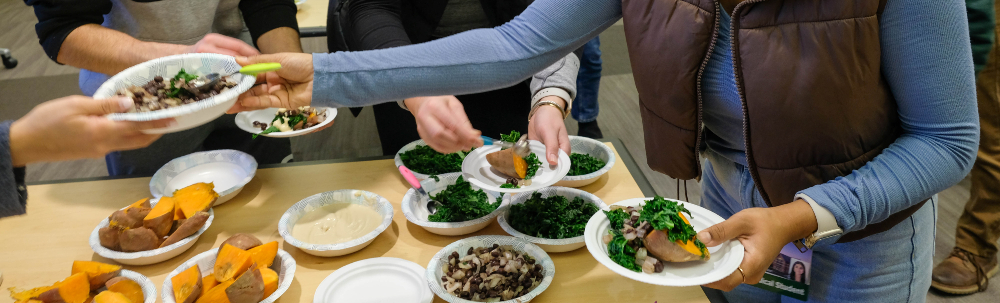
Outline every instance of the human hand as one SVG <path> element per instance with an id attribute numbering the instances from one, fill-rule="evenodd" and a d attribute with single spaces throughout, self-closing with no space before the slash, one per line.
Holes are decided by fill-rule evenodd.
<path id="1" fill-rule="evenodd" d="M 785 245 L 796 240 L 804 238 L 817 230 L 816 217 L 808 203 L 802 200 L 797 200 L 791 203 L 771 208 L 749 208 L 738 212 L 723 222 L 710 227 L 698 233 L 698 238 L 707 246 L 717 246 L 730 239 L 738 239 L 744 247 L 745 254 L 740 266 L 742 273 L 738 270 L 719 281 L 704 285 L 706 287 L 729 291 L 741 284 L 756 284 L 761 280 L 766 270 L 775 259 Z"/>
<path id="2" fill-rule="evenodd" d="M 257 84 L 245 93 L 240 95 L 239 100 L 226 112 L 230 113 L 276 107 L 281 108 L 296 108 L 311 104 L 313 81 L 313 63 L 311 54 L 295 53 L 282 53 L 278 54 L 261 55 L 250 57 L 236 57 L 237 63 L 243 66 L 259 63 L 277 62 L 281 64 L 282 68 L 278 70 L 257 75 Z"/>
<path id="3" fill-rule="evenodd" d="M 568 137 L 568 133 L 565 126 L 562 112 L 558 109 L 552 106 L 542 106 L 537 108 L 534 114 L 529 121 L 528 132 L 529 138 L 538 139 L 546 146 L 546 158 L 550 165 L 558 165 L 558 150 L 561 149 L 568 154 L 571 152 Z M 565 101 L 561 98 L 553 95 L 540 99 L 565 104 Z"/>
<path id="4" fill-rule="evenodd" d="M 122 121 L 113 121 L 105 117 L 105 114 L 127 112 L 135 105 L 130 98 L 117 98 L 98 100 L 82 96 L 69 96 L 40 104 L 23 117 L 12 123 L 10 130 L 10 147 L 13 166 L 18 167 L 34 162 L 66 160 L 84 158 L 99 158 L 112 151 L 128 150 L 146 147 L 160 137 L 160 135 L 143 134 L 142 130 L 167 127 L 176 123 L 173 118 L 144 122 Z"/>
<path id="5" fill-rule="evenodd" d="M 432 97 L 416 97 L 403 100 L 405 104 L 416 120 L 418 133 L 423 140 L 432 148 L 441 153 L 450 153 L 468 150 L 474 147 L 482 146 L 481 132 L 473 128 L 465 112 L 462 103 L 453 96 L 436 96 Z"/>
<path id="6" fill-rule="evenodd" d="M 185 53 L 215 53 L 237 57 L 244 56 L 253 56 L 260 55 L 259 51 L 255 48 L 249 45 L 242 40 L 214 33 L 209 33 L 195 44 L 187 47 L 182 51 Z"/>

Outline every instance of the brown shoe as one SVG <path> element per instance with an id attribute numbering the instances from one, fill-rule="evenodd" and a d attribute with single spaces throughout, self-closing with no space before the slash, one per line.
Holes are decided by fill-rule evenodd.
<path id="1" fill-rule="evenodd" d="M 932 287 L 944 292 L 954 294 L 969 294 L 979 292 L 986 290 L 989 278 L 996 274 L 998 270 L 998 263 L 996 257 L 984 258 L 974 255 L 960 248 L 955 247 L 949 257 L 935 267 L 932 274 Z"/>

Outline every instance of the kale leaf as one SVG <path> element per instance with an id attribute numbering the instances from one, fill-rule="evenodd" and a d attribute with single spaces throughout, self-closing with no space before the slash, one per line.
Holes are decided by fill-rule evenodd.
<path id="1" fill-rule="evenodd" d="M 507 142 L 514 143 L 519 139 L 521 135 L 518 131 L 514 130 L 513 129 L 509 135 L 500 134 L 501 140 Z"/>
<path id="2" fill-rule="evenodd" d="M 627 240 L 621 235 L 615 235 L 612 241 L 608 245 L 608 249 L 609 257 L 616 263 L 630 270 L 637 272 L 641 272 L 641 267 L 635 263 L 635 251 L 627 245 Z"/>
<path id="3" fill-rule="evenodd" d="M 563 196 L 551 196 L 547 198 L 542 198 L 542 194 L 535 192 L 523 203 L 512 205 L 510 209 L 510 226 L 522 233 L 536 237 L 550 239 L 560 239 L 576 237 L 583 234 L 587 223 L 593 214 L 600 210 L 594 204 L 586 202 L 578 196 L 571 201 Z"/>
<path id="4" fill-rule="evenodd" d="M 415 172 L 432 175 L 456 172 L 460 172 L 462 163 L 464 159 L 464 153 L 460 153 L 442 154 L 425 145 L 418 145 L 413 149 L 400 154 L 400 158 L 406 167 Z"/>
<path id="5" fill-rule="evenodd" d="M 534 177 L 541 165 L 541 163 L 538 158 L 533 152 L 524 158 L 528 166 L 526 174 L 525 179 L 531 179 Z"/>
<path id="6" fill-rule="evenodd" d="M 515 184 L 507 183 L 500 185 L 500 188 L 514 189 L 520 188 L 520 186 Z"/>
<path id="7" fill-rule="evenodd" d="M 259 135 L 267 134 L 275 132 L 280 132 L 280 130 L 276 127 L 272 125 L 263 131 L 259 134 L 253 134 L 252 139 L 256 139 L 258 136 Z"/>
<path id="8" fill-rule="evenodd" d="M 196 75 L 188 74 L 182 67 L 179 72 L 170 80 L 169 88 L 166 95 L 171 98 L 175 98 L 182 94 L 191 95 L 187 90 L 180 87 L 176 87 L 174 84 L 182 79 L 184 79 L 186 83 L 198 78 Z"/>
<path id="9" fill-rule="evenodd" d="M 432 222 L 461 222 L 476 219 L 488 215 L 499 207 L 501 199 L 497 199 L 497 203 L 491 203 L 486 193 L 482 190 L 473 190 L 470 183 L 464 180 L 463 176 L 459 176 L 455 184 L 447 186 L 447 188 L 430 198 L 441 203 L 438 207 L 436 213 L 429 216 L 428 220 Z"/>
<path id="10" fill-rule="evenodd" d="M 601 160 L 586 154 L 572 153 L 570 156 L 571 166 L 567 176 L 577 176 L 589 174 L 601 169 L 607 164 Z"/>
<path id="11" fill-rule="evenodd" d="M 639 221 L 648 221 L 654 229 L 667 231 L 669 241 L 680 241 L 683 243 L 693 240 L 704 256 L 707 249 L 704 244 L 696 236 L 697 234 L 692 225 L 686 223 L 682 217 L 682 212 L 691 216 L 690 211 L 685 208 L 682 204 L 675 201 L 670 201 L 656 195 L 653 200 L 646 201 L 640 213 Z"/>

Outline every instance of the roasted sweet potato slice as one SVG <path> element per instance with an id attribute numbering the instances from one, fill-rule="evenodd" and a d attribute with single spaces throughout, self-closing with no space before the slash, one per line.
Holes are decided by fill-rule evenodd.
<path id="1" fill-rule="evenodd" d="M 208 212 L 198 212 L 188 219 L 184 219 L 184 222 L 165 240 L 161 243 L 159 247 L 165 247 L 180 241 L 183 239 L 196 233 L 204 226 L 210 216 Z"/>
<path id="2" fill-rule="evenodd" d="M 120 293 L 134 303 L 141 303 L 145 301 L 145 298 L 141 286 L 136 282 L 130 279 L 123 277 L 117 277 L 107 281 L 106 286 L 109 291 Z"/>
<path id="3" fill-rule="evenodd" d="M 44 286 L 22 291 L 18 291 L 12 287 L 8 289 L 11 293 L 11 298 L 18 302 L 28 302 L 28 301 L 39 297 L 43 293 L 52 289 L 55 288 L 55 285 L 51 286 Z"/>
<path id="4" fill-rule="evenodd" d="M 134 216 L 135 212 L 133 212 L 133 215 L 129 215 L 125 210 L 118 210 L 113 213 L 110 217 L 109 222 L 109 226 L 121 229 L 137 228 L 142 226 L 142 222 L 141 217 L 138 221 Z"/>
<path id="5" fill-rule="evenodd" d="M 217 281 L 225 281 L 233 279 L 242 274 L 253 264 L 252 255 L 248 252 L 228 244 L 225 244 L 220 248 L 214 268 L 214 274 Z"/>
<path id="6" fill-rule="evenodd" d="M 648 253 L 665 262 L 682 262 L 698 260 L 709 260 L 710 255 L 706 250 L 703 257 L 701 251 L 695 244 L 695 238 L 690 239 L 685 243 L 681 241 L 670 241 L 667 232 L 659 230 L 655 230 L 645 235 L 644 242 Z"/>
<path id="7" fill-rule="evenodd" d="M 117 251 L 121 251 L 119 239 L 120 240 L 121 229 L 111 226 L 107 226 L 99 229 L 99 240 L 101 245 L 106 248 Z"/>
<path id="8" fill-rule="evenodd" d="M 150 198 L 143 198 L 134 203 L 130 205 L 127 209 L 136 208 L 148 208 L 146 209 L 152 208 L 152 206 L 150 202 Z"/>
<path id="9" fill-rule="evenodd" d="M 119 240 L 121 251 L 126 252 L 135 252 L 152 250 L 158 248 L 160 244 L 160 238 L 151 230 L 140 226 L 139 228 L 131 229 L 125 231 L 121 233 Z"/>
<path id="10" fill-rule="evenodd" d="M 252 255 L 253 260 L 256 264 L 258 268 L 267 268 L 271 266 L 275 258 L 278 248 L 278 241 L 273 241 L 253 248 L 247 251 Z"/>
<path id="11" fill-rule="evenodd" d="M 141 302 L 135 302 L 131 300 L 124 295 L 120 293 L 112 291 L 103 291 L 93 298 L 93 303 L 143 303 Z"/>
<path id="12" fill-rule="evenodd" d="M 202 296 L 206 295 L 212 288 L 216 287 L 219 283 L 215 278 L 214 274 L 210 273 L 210 274 L 203 277 L 202 280 Z"/>
<path id="13" fill-rule="evenodd" d="M 87 273 L 90 285 L 92 291 L 100 288 L 105 285 L 106 282 L 118 276 L 122 270 L 121 266 L 91 261 L 82 261 L 78 260 L 73 262 L 71 274 L 76 274 L 82 272 Z"/>
<path id="14" fill-rule="evenodd" d="M 50 289 L 39 295 L 37 299 L 45 303 L 83 303 L 89 298 L 91 287 L 87 273 L 82 272 L 72 275 L 63 281 L 56 283 L 54 288 Z"/>
<path id="15" fill-rule="evenodd" d="M 202 287 L 203 287 L 200 269 L 197 264 L 171 278 L 171 280 L 175 302 L 180 303 L 194 303 L 199 298 L 202 293 Z"/>
<path id="16" fill-rule="evenodd" d="M 264 293 L 263 298 L 265 299 L 275 292 L 278 287 L 278 274 L 274 271 L 265 267 L 260 269 L 261 276 L 264 284 Z"/>
<path id="17" fill-rule="evenodd" d="M 171 197 L 161 197 L 157 204 L 152 209 L 144 218 L 143 222 L 143 226 L 153 231 L 158 237 L 162 238 L 169 235 L 173 224 L 174 199 Z"/>
<path id="18" fill-rule="evenodd" d="M 219 196 L 214 190 L 214 185 L 211 183 L 196 183 L 176 191 L 173 194 L 173 198 L 182 211 L 185 218 L 190 218 L 197 212 L 207 211 L 213 204 Z"/>
<path id="19" fill-rule="evenodd" d="M 230 303 L 229 299 L 226 292 L 227 288 L 234 283 L 234 280 L 230 280 L 228 281 L 222 282 L 218 285 L 214 287 L 198 299 L 196 303 Z"/>
<path id="20" fill-rule="evenodd" d="M 237 278 L 232 285 L 228 286 L 225 291 L 231 303 L 256 303 L 260 301 L 264 298 L 264 283 L 259 269 L 255 268 L 250 268 Z"/>
<path id="21" fill-rule="evenodd" d="M 522 179 L 525 178 L 527 170 L 527 164 L 525 160 L 517 155 L 512 149 L 504 149 L 506 150 L 497 151 L 486 155 L 487 161 L 493 168 L 509 177 L 514 177 Z"/>
<path id="22" fill-rule="evenodd" d="M 253 235 L 245 233 L 238 233 L 233 235 L 223 242 L 223 245 L 228 244 L 232 245 L 243 250 L 249 250 L 259 246 L 263 243 L 258 238 Z"/>

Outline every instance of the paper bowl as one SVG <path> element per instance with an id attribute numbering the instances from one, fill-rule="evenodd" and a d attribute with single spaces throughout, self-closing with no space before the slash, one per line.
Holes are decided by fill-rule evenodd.
<path id="1" fill-rule="evenodd" d="M 223 115 L 236 102 L 239 95 L 247 91 L 254 85 L 256 78 L 238 73 L 241 67 L 232 56 L 204 53 L 196 53 L 167 56 L 147 61 L 126 69 L 112 77 L 101 85 L 94 94 L 95 99 L 113 98 L 118 90 L 132 85 L 143 86 L 157 76 L 165 78 L 172 78 L 183 68 L 187 72 L 194 75 L 203 76 L 213 72 L 223 75 L 235 74 L 231 76 L 237 85 L 213 97 L 185 105 L 156 111 L 137 113 L 115 113 L 107 115 L 109 119 L 117 121 L 149 121 L 167 118 L 174 118 L 177 124 L 173 126 L 142 131 L 148 134 L 161 134 L 177 132 L 193 128 L 209 122 Z"/>
<path id="2" fill-rule="evenodd" d="M 426 277 L 432 291 L 439 297 L 448 302 L 457 303 L 473 302 L 449 294 L 442 286 L 441 278 L 444 274 L 442 270 L 443 265 L 448 261 L 447 256 L 454 252 L 458 252 L 462 257 L 469 248 L 484 247 L 489 247 L 496 243 L 501 246 L 510 245 L 515 250 L 526 254 L 534 258 L 537 264 L 542 265 L 544 278 L 540 284 L 526 295 L 501 302 L 506 303 L 527 303 L 544 291 L 552 282 L 555 272 L 555 267 L 553 262 L 546 252 L 537 246 L 526 241 L 509 236 L 486 235 L 463 239 L 450 244 L 434 255 L 427 266 Z"/>
<path id="3" fill-rule="evenodd" d="M 425 141 L 421 139 L 419 139 L 404 146 L 396 153 L 394 158 L 394 162 L 397 168 L 406 164 L 401 160 L 401 154 L 414 149 L 420 145 L 427 145 Z M 416 178 L 421 181 L 426 180 L 431 175 L 418 172 L 407 166 L 413 173 Z M 453 172 L 448 173 L 461 173 L 461 170 Z"/>
<path id="4" fill-rule="evenodd" d="M 605 166 L 598 170 L 589 174 L 574 176 L 565 176 L 558 182 L 554 186 L 573 187 L 582 187 L 593 183 L 612 168 L 616 161 L 615 153 L 609 146 L 599 141 L 585 137 L 575 136 L 569 136 L 572 153 L 586 154 L 606 162 Z"/>
<path id="5" fill-rule="evenodd" d="M 172 281 L 173 277 L 190 268 L 198 264 L 202 278 L 213 273 L 218 251 L 220 249 L 216 248 L 197 255 L 182 264 L 166 276 L 162 288 L 162 303 L 176 303 L 173 292 Z M 276 301 L 290 286 L 294 278 L 296 267 L 296 262 L 289 253 L 279 248 L 273 264 L 269 268 L 275 271 L 278 275 L 278 288 L 269 296 L 258 303 L 271 303 Z"/>
<path id="6" fill-rule="evenodd" d="M 536 237 L 527 235 L 516 230 L 509 224 L 510 214 L 510 209 L 514 205 L 523 203 L 532 196 L 534 192 L 516 194 L 512 197 L 509 195 L 505 197 L 505 205 L 502 206 L 498 216 L 498 220 L 501 228 L 509 234 L 517 238 L 525 240 L 538 246 L 547 252 L 552 253 L 566 252 L 578 249 L 585 246 L 584 235 L 570 238 L 560 239 L 552 239 Z M 606 207 L 603 201 L 593 194 L 577 189 L 565 187 L 548 187 L 535 192 L 541 193 L 543 198 L 547 198 L 556 195 L 565 197 L 570 200 L 580 197 L 588 203 L 594 204 L 598 208 L 598 212 L 602 209 Z"/>
<path id="7" fill-rule="evenodd" d="M 130 270 L 122 269 L 119 276 L 126 278 L 135 282 L 140 285 L 144 298 L 144 303 L 155 303 L 156 299 L 157 291 L 155 286 L 151 280 L 147 277 L 139 273 Z"/>
<path id="8" fill-rule="evenodd" d="M 478 231 L 489 225 L 498 214 L 503 204 L 488 215 L 472 220 L 461 222 L 433 222 L 426 220 L 430 214 L 426 207 L 427 201 L 415 190 L 411 188 L 405 194 L 401 203 L 404 214 L 408 221 L 419 226 L 432 233 L 440 235 L 449 236 L 464 235 Z M 449 173 L 451 174 L 438 175 L 440 182 L 431 178 L 421 181 L 421 187 L 431 195 L 435 195 L 446 189 L 447 185 L 453 185 L 462 173 Z M 492 203 L 503 203 L 495 200 L 504 194 L 493 191 L 484 190 L 489 199 Z M 472 185 L 472 189 L 480 189 L 477 185 Z"/>
<path id="9" fill-rule="evenodd" d="M 147 265 L 162 262 L 177 256 L 192 247 L 200 236 L 210 227 L 214 219 L 214 211 L 210 209 L 208 218 L 204 226 L 194 234 L 175 243 L 168 246 L 147 251 L 135 252 L 122 252 L 111 250 L 100 245 L 99 234 L 99 230 L 104 227 L 109 226 L 109 218 L 104 218 L 92 232 L 89 239 L 89 243 L 93 251 L 99 255 L 125 265 Z M 154 199 L 149 202 L 155 206 L 159 199 Z"/>
<path id="10" fill-rule="evenodd" d="M 212 150 L 214 151 L 197 152 L 171 160 L 157 171 L 150 180 L 150 190 L 153 196 L 157 198 L 167 195 L 172 195 L 174 191 L 199 182 L 213 183 L 219 196 L 213 206 L 220 205 L 235 197 L 254 176 L 258 165 L 254 157 L 244 152 L 233 150 Z"/>
<path id="11" fill-rule="evenodd" d="M 369 191 L 344 189 L 344 190 L 330 191 L 313 195 L 302 200 L 294 205 L 281 216 L 279 223 L 279 234 L 284 238 L 285 242 L 298 248 L 309 254 L 322 257 L 329 257 L 345 255 L 355 252 L 367 246 L 391 224 L 394 210 L 392 204 L 386 199 Z M 352 203 L 372 208 L 383 217 L 382 223 L 372 231 L 357 239 L 346 242 L 334 244 L 311 244 L 298 239 L 292 236 L 292 231 L 296 223 L 304 214 L 326 205 L 338 203 Z"/>

